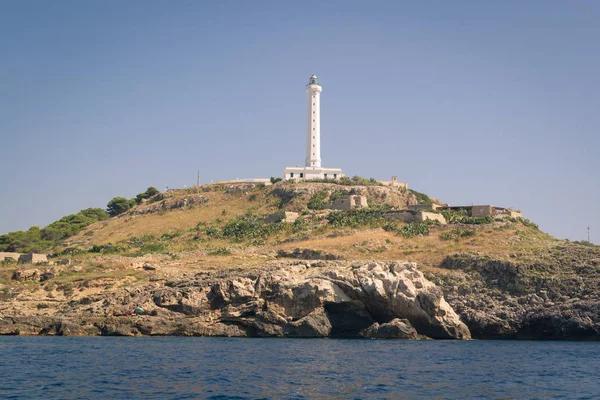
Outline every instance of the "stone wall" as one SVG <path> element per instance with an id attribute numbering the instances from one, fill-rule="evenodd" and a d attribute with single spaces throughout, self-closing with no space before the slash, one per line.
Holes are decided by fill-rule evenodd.
<path id="1" fill-rule="evenodd" d="M 28 254 L 22 254 L 19 258 L 19 262 L 25 263 L 26 264 L 30 264 L 47 263 L 48 259 L 46 255 L 44 254 L 26 253 Z"/>
<path id="2" fill-rule="evenodd" d="M 481 206 L 472 206 L 471 209 L 471 216 L 474 217 L 483 217 L 492 215 L 496 215 L 496 211 L 493 206 L 489 205 L 485 205 Z"/>
<path id="3" fill-rule="evenodd" d="M 7 252 L 0 252 L 0 261 L 3 261 L 9 259 L 13 259 L 16 261 L 18 261 L 20 256 L 22 255 L 21 253 Z"/>
<path id="4" fill-rule="evenodd" d="M 331 209 L 338 210 L 349 210 L 355 208 L 368 208 L 368 202 L 366 196 L 358 195 L 348 195 L 346 196 L 342 196 L 336 199 L 330 206 Z"/>
<path id="5" fill-rule="evenodd" d="M 389 180 L 378 180 L 379 183 L 386 186 L 399 187 L 406 189 L 408 189 L 408 185 L 407 182 L 399 182 L 397 176 L 392 176 L 392 179 L 388 181 Z"/>
<path id="6" fill-rule="evenodd" d="M 433 221 L 437 221 L 443 225 L 447 224 L 447 222 L 442 214 L 424 211 L 422 210 L 416 213 L 415 218 L 416 221 L 425 221 L 429 220 Z"/>
<path id="7" fill-rule="evenodd" d="M 437 210 L 441 206 L 437 204 L 417 204 L 415 205 L 409 205 L 408 208 L 410 210 L 416 211 L 425 210 Z"/>
<path id="8" fill-rule="evenodd" d="M 273 213 L 266 217 L 265 222 L 268 223 L 272 223 L 285 222 L 292 223 L 298 219 L 300 213 L 294 212 L 281 211 L 279 212 Z"/>
<path id="9" fill-rule="evenodd" d="M 415 221 L 415 216 L 413 212 L 407 211 L 389 211 L 384 214 L 385 219 L 402 221 L 407 223 Z"/>

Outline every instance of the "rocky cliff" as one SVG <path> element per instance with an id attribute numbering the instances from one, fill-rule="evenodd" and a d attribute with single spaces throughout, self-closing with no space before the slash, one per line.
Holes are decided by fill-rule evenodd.
<path id="1" fill-rule="evenodd" d="M 220 270 L 200 273 L 180 279 L 161 282 L 152 282 L 144 286 L 114 290 L 102 290 L 76 300 L 52 302 L 53 312 L 48 315 L 37 313 L 23 315 L 18 312 L 19 302 L 27 302 L 26 298 L 5 299 L 4 304 L 12 304 L 12 313 L 4 308 L 0 322 L 0 334 L 103 335 L 162 335 L 292 337 L 337 337 L 470 339 L 470 331 L 444 299 L 442 290 L 423 276 L 414 263 L 403 262 L 291 261 L 277 261 L 258 268 Z"/>
<path id="2" fill-rule="evenodd" d="M 442 273 L 427 275 L 443 289 L 445 298 L 469 328 L 474 338 L 487 339 L 507 339 L 600 340 L 600 248 L 568 244 L 537 252 L 532 261 L 519 260 L 519 255 L 514 255 L 515 261 L 497 260 L 484 255 L 459 254 L 448 257 L 440 264 Z"/>

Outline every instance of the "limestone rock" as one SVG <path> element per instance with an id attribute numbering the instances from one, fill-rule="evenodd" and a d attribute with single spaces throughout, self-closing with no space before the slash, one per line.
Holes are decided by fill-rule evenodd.
<path id="1" fill-rule="evenodd" d="M 361 331 L 360 335 L 367 338 L 392 339 L 418 339 L 419 336 L 416 330 L 411 326 L 409 320 L 396 319 L 389 322 L 381 324 L 375 323 L 365 330 Z"/>
<path id="2" fill-rule="evenodd" d="M 400 262 L 364 262 L 295 260 L 291 261 L 276 261 L 258 268 L 207 271 L 162 284 L 150 283 L 143 287 L 131 287 L 104 292 L 74 300 L 56 311 L 52 320 L 21 319 L 0 323 L 0 333 L 75 335 L 93 334 L 130 336 L 147 335 L 316 337 L 349 337 L 408 338 L 427 337 L 445 339 L 470 339 L 469 331 L 443 297 L 441 290 L 423 276 L 414 263 Z M 137 315 L 132 311 L 139 307 L 145 310 L 144 315 Z"/>

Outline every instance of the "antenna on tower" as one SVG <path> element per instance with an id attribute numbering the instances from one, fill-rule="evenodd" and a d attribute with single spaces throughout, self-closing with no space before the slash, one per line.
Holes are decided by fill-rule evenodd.
<path id="1" fill-rule="evenodd" d="M 200 186 L 200 171 L 198 168 L 197 173 L 197 186 Z"/>
<path id="2" fill-rule="evenodd" d="M 590 242 L 591 242 L 590 239 L 590 227 L 588 224 L 587 229 L 587 241 Z"/>

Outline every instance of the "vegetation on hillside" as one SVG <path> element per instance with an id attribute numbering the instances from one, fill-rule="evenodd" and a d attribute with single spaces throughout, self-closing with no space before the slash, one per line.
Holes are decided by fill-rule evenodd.
<path id="1" fill-rule="evenodd" d="M 110 216 L 116 216 L 124 213 L 139 204 L 144 200 L 150 199 L 160 193 L 155 187 L 149 186 L 146 191 L 138 194 L 135 198 L 129 199 L 119 196 L 115 197 L 108 202 L 106 211 L 108 212 Z"/>
<path id="2" fill-rule="evenodd" d="M 21 231 L 11 232 L 0 236 L 0 251 L 27 253 L 28 252 L 35 252 L 37 253 L 49 250 L 65 239 L 72 236 L 91 224 L 108 218 L 109 214 L 104 210 L 97 208 L 88 208 L 77 213 L 63 217 L 59 220 L 54 222 L 42 229 L 37 226 L 33 226 L 26 231 Z"/>
<path id="3" fill-rule="evenodd" d="M 409 189 L 410 192 L 415 195 L 415 196 L 417 200 L 417 204 L 433 204 L 433 202 L 429 196 L 423 193 L 416 191 L 412 189 Z"/>

